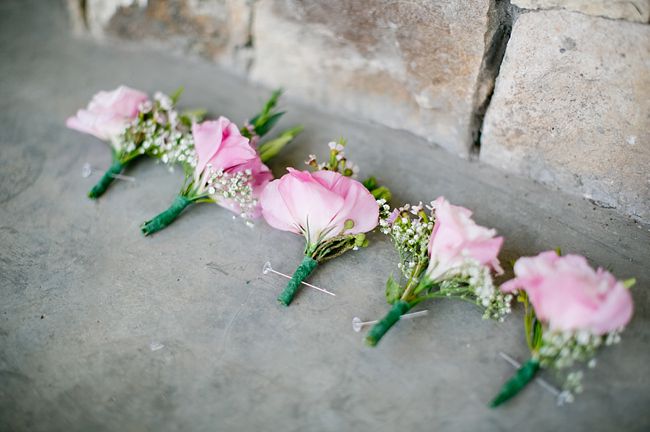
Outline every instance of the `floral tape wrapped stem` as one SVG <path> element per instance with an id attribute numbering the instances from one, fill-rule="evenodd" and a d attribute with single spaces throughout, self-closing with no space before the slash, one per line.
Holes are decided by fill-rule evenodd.
<path id="1" fill-rule="evenodd" d="M 384 335 L 394 324 L 400 320 L 402 315 L 406 314 L 411 308 L 410 304 L 402 300 L 398 300 L 392 307 L 383 319 L 382 319 L 371 328 L 366 338 L 367 345 L 374 346 L 379 342 Z"/>
<path id="2" fill-rule="evenodd" d="M 463 207 L 451 205 L 442 196 L 428 206 L 418 205 L 407 204 L 392 211 L 384 199 L 377 200 L 380 206 L 380 225 L 382 233 L 389 235 L 400 256 L 398 267 L 406 281 L 403 285 L 391 276 L 386 283 L 386 301 L 393 306 L 386 316 L 371 329 L 366 339 L 368 345 L 375 346 L 402 315 L 422 301 L 445 298 L 455 298 L 473 303 L 483 308 L 485 317 L 500 319 L 511 310 L 509 304 L 511 296 L 504 296 L 497 291 L 492 282 L 492 272 L 500 272 L 498 254 L 504 238 L 496 237 L 496 231 L 476 224 L 471 217 L 471 211 Z"/>
<path id="3" fill-rule="evenodd" d="M 187 206 L 194 202 L 193 200 L 182 195 L 177 195 L 170 207 L 152 219 L 144 223 L 141 227 L 142 233 L 146 236 L 152 234 L 165 228 L 177 218 Z"/>
<path id="4" fill-rule="evenodd" d="M 314 270 L 318 264 L 316 260 L 309 256 L 305 256 L 300 264 L 293 274 L 291 279 L 285 288 L 279 296 L 277 300 L 282 304 L 286 306 L 289 306 L 300 287 L 302 281 L 306 279 Z"/>
<path id="5" fill-rule="evenodd" d="M 515 396 L 533 379 L 540 368 L 540 362 L 536 359 L 530 359 L 521 366 L 513 377 L 512 377 L 504 384 L 499 393 L 492 401 L 489 406 L 493 408 L 498 406 Z"/>
<path id="6" fill-rule="evenodd" d="M 289 173 L 267 185 L 260 197 L 263 217 L 274 228 L 303 235 L 306 241 L 303 260 L 277 301 L 288 307 L 297 292 L 301 281 L 311 274 L 317 265 L 340 256 L 350 250 L 356 250 L 369 244 L 364 235 L 378 224 L 378 206 L 375 199 L 361 183 L 333 170 L 319 170 L 313 173 L 288 168 Z"/>
<path id="7" fill-rule="evenodd" d="M 109 168 L 95 185 L 88 193 L 88 197 L 92 199 L 96 199 L 105 193 L 108 188 L 115 178 L 115 176 L 121 173 L 125 166 L 126 165 L 122 163 L 118 160 L 115 160 Z"/>
<path id="8" fill-rule="evenodd" d="M 610 273 L 601 268 L 593 269 L 584 257 L 577 255 L 560 256 L 556 251 L 547 251 L 533 257 L 521 257 L 514 265 L 515 277 L 501 286 L 501 292 L 516 293 L 518 300 L 525 306 L 524 325 L 527 343 L 531 353 L 531 359 L 519 369 L 515 376 L 506 383 L 491 403 L 491 407 L 499 406 L 519 393 L 532 379 L 539 368 L 554 371 L 558 377 L 565 375 L 563 389 L 559 396 L 558 403 L 571 402 L 575 394 L 582 391 L 582 371 L 574 368 L 577 362 L 587 362 L 588 367 L 594 367 L 596 351 L 601 347 L 617 343 L 620 339 L 619 334 L 631 319 L 633 311 L 633 301 L 628 289 L 634 281 L 619 281 Z"/>
<path id="9" fill-rule="evenodd" d="M 144 235 L 149 235 L 168 227 L 191 203 L 215 203 L 238 214 L 249 223 L 251 219 L 259 217 L 261 212 L 258 202 L 258 196 L 272 177 L 270 169 L 262 163 L 259 156 L 250 144 L 249 139 L 243 136 L 237 126 L 225 117 L 221 117 L 217 120 L 191 124 L 191 138 L 187 144 L 193 146 L 189 158 L 183 155 L 185 174 L 185 182 L 171 207 L 159 215 L 143 224 L 141 228 Z"/>
<path id="10" fill-rule="evenodd" d="M 101 91 L 95 95 L 86 108 L 80 110 L 73 116 L 66 120 L 67 127 L 85 133 L 92 135 L 110 144 L 114 155 L 112 165 L 96 185 L 91 190 L 88 194 L 89 198 L 96 199 L 102 195 L 114 180 L 114 175 L 119 174 L 126 165 L 129 160 L 139 155 L 139 143 L 132 142 L 125 139 L 125 134 L 131 124 L 140 118 L 143 106 L 151 104 L 146 93 L 123 86 L 111 91 Z"/>

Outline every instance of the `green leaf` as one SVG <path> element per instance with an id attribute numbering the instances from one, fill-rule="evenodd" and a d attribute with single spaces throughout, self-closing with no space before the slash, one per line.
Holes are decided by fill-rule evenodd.
<path id="1" fill-rule="evenodd" d="M 262 137 L 272 129 L 279 120 L 286 112 L 279 112 L 265 118 L 258 124 L 254 125 L 255 129 L 255 133 L 261 137 Z"/>
<path id="2" fill-rule="evenodd" d="M 184 91 L 184 88 L 185 87 L 181 86 L 175 90 L 170 96 L 170 98 L 172 101 L 173 105 L 176 105 L 177 103 Z"/>
<path id="3" fill-rule="evenodd" d="M 624 287 L 628 289 L 632 287 L 636 284 L 636 279 L 634 278 L 630 278 L 628 279 L 627 279 L 622 282 Z"/>
<path id="4" fill-rule="evenodd" d="M 371 193 L 375 199 L 383 199 L 387 201 L 390 201 L 392 197 L 392 193 L 391 192 L 388 188 L 384 186 L 381 186 L 369 191 L 371 192 Z"/>
<path id="5" fill-rule="evenodd" d="M 543 329 L 540 321 L 535 317 L 534 320 L 532 340 L 532 347 L 535 352 L 541 347 L 543 333 Z"/>
<path id="6" fill-rule="evenodd" d="M 429 278 L 425 276 L 420 279 L 420 280 L 413 293 L 415 295 L 417 295 L 423 291 L 427 292 L 426 293 L 430 292 L 432 288 L 440 286 L 437 284 L 429 279 Z M 412 274 L 414 278 L 420 276 L 418 275 Z"/>
<path id="7" fill-rule="evenodd" d="M 280 136 L 274 139 L 259 145 L 258 150 L 260 157 L 263 162 L 266 162 L 274 157 L 290 142 L 303 130 L 303 126 L 299 126 L 283 131 Z"/>
<path id="8" fill-rule="evenodd" d="M 386 283 L 386 299 L 389 304 L 392 304 L 400 300 L 404 290 L 393 278 L 391 274 Z"/>
<path id="9" fill-rule="evenodd" d="M 379 185 L 376 178 L 374 176 L 370 176 L 365 180 L 362 183 L 367 190 L 377 199 L 384 199 L 389 202 L 392 197 L 392 195 L 390 191 L 387 187 Z"/>
<path id="10" fill-rule="evenodd" d="M 187 127 L 191 127 L 193 122 L 191 117 L 183 115 L 180 115 L 179 118 L 180 122 L 185 126 Z"/>
<path id="11" fill-rule="evenodd" d="M 283 93 L 283 89 L 281 88 L 277 88 L 279 89 L 274 90 L 270 98 L 269 98 L 264 106 L 262 111 L 262 115 L 268 115 L 271 111 L 277 104 L 277 102 L 282 94 Z"/>
<path id="12" fill-rule="evenodd" d="M 198 109 L 184 110 L 181 114 L 181 119 L 186 118 L 190 120 L 190 124 L 193 122 L 198 122 L 202 121 L 205 117 L 208 111 L 202 108 L 196 108 Z"/>
<path id="13" fill-rule="evenodd" d="M 248 122 L 254 126 L 257 126 L 266 122 L 269 115 L 273 109 L 276 105 L 283 91 L 281 88 L 275 90 L 265 104 L 260 112 L 252 118 Z"/>
<path id="14" fill-rule="evenodd" d="M 362 182 L 363 186 L 370 191 L 377 188 L 378 186 L 378 184 L 376 179 L 373 175 Z"/>

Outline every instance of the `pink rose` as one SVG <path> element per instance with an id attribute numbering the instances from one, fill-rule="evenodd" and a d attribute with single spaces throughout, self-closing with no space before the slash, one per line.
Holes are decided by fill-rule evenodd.
<path id="1" fill-rule="evenodd" d="M 450 271 L 458 270 L 468 258 L 482 265 L 487 266 L 502 274 L 502 270 L 497 257 L 503 242 L 503 237 L 495 237 L 497 231 L 477 225 L 471 218 L 472 213 L 469 209 L 459 206 L 451 205 L 444 197 L 440 197 L 433 203 L 435 210 L 435 222 L 428 246 L 430 258 L 429 268 L 426 273 L 432 280 L 436 280 Z"/>
<path id="2" fill-rule="evenodd" d="M 610 273 L 600 268 L 593 270 L 583 256 L 575 255 L 558 256 L 555 251 L 546 251 L 534 257 L 523 257 L 516 262 L 514 269 L 516 277 L 500 286 L 503 292 L 513 292 L 520 288 L 526 292 L 538 318 L 549 325 L 550 330 L 587 330 L 598 335 L 608 333 L 624 326 L 630 321 L 633 310 L 632 299 L 628 289 Z"/>
<path id="3" fill-rule="evenodd" d="M 259 158 L 255 150 L 251 147 L 247 138 L 242 136 L 237 126 L 224 116 L 215 121 L 206 121 L 193 125 L 192 130 L 198 161 L 195 170 L 195 176 L 199 177 L 209 163 L 215 171 L 221 170 L 225 172 L 238 172 L 243 165 L 255 164 L 255 160 Z"/>
<path id="4" fill-rule="evenodd" d="M 67 119 L 66 126 L 79 131 L 93 135 L 100 139 L 107 141 L 114 141 L 126 128 L 129 122 L 138 116 L 138 107 L 149 99 L 145 93 L 121 85 L 115 91 L 101 91 L 96 94 L 86 108 L 78 111 L 76 115 Z"/>
<path id="5" fill-rule="evenodd" d="M 226 173 L 235 173 L 249 170 L 252 178 L 251 185 L 253 193 L 253 199 L 258 200 L 264 188 L 274 178 L 268 167 L 262 163 L 257 153 L 251 146 L 248 139 L 242 135 L 236 125 L 223 116 L 215 121 L 207 121 L 193 125 L 192 129 L 198 161 L 195 170 L 195 177 L 198 179 L 205 175 L 204 170 L 209 163 L 215 171 L 222 171 Z M 236 200 L 226 199 L 218 199 L 218 204 L 236 213 L 242 213 L 242 208 Z M 258 204 L 255 208 L 247 211 L 249 217 L 255 218 L 261 216 L 261 210 Z"/>
<path id="6" fill-rule="evenodd" d="M 288 168 L 289 173 L 270 183 L 263 192 L 261 198 L 262 213 L 266 221 L 274 228 L 305 235 L 310 244 L 316 244 L 342 234 L 358 234 L 372 230 L 378 223 L 378 205 L 375 199 L 361 183 L 336 172 L 323 170 L 312 173 Z M 352 226 L 346 228 L 346 221 L 352 221 Z"/>

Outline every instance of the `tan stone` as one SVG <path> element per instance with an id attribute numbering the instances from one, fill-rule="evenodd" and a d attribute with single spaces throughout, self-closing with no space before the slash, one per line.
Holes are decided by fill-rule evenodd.
<path id="1" fill-rule="evenodd" d="M 512 4 L 527 9 L 550 9 L 561 8 L 571 11 L 575 11 L 591 15 L 646 23 L 650 21 L 650 0 L 512 0 Z"/>
<path id="2" fill-rule="evenodd" d="M 366 0 L 298 1 L 259 0 L 256 4 L 253 28 L 255 52 L 251 78 L 271 86 L 285 86 L 291 94 L 309 102 L 358 115 L 392 127 L 409 130 L 463 156 L 467 156 L 473 143 L 472 120 L 474 108 L 487 93 L 480 77 L 480 68 L 492 30 L 489 17 L 490 0 L 471 0 L 463 2 L 449 2 L 426 0 L 403 2 Z"/>
<path id="3" fill-rule="evenodd" d="M 141 41 L 147 41 L 184 54 L 197 54 L 215 61 L 221 64 L 239 69 L 246 69 L 250 58 L 250 23 L 251 7 L 246 0 L 85 0 L 85 19 L 88 30 L 94 37 L 101 39 L 108 36 Z M 70 0 L 69 10 L 74 10 L 79 0 Z"/>
<path id="4" fill-rule="evenodd" d="M 85 17 L 83 9 L 80 0 L 66 0 L 66 7 L 68 12 L 69 20 L 73 33 L 78 35 L 84 33 L 86 29 Z"/>
<path id="5" fill-rule="evenodd" d="M 546 11 L 522 14 L 515 24 L 483 127 L 481 157 L 483 161 L 574 193 L 579 193 L 606 206 L 614 207 L 643 221 L 650 222 L 650 26 L 600 18 L 562 11 Z"/>

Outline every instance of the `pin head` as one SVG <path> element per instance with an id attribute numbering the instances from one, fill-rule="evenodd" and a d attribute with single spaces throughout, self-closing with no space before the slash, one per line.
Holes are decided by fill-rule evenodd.
<path id="1" fill-rule="evenodd" d="M 263 266 L 262 273 L 265 275 L 269 273 L 272 269 L 271 263 L 267 261 Z"/>
<path id="2" fill-rule="evenodd" d="M 82 170 L 81 174 L 83 178 L 89 178 L 92 173 L 92 169 L 91 165 L 87 162 L 82 166 Z"/>
<path id="3" fill-rule="evenodd" d="M 352 320 L 352 327 L 355 332 L 360 332 L 362 328 L 362 322 L 360 318 L 358 317 L 354 317 Z"/>

